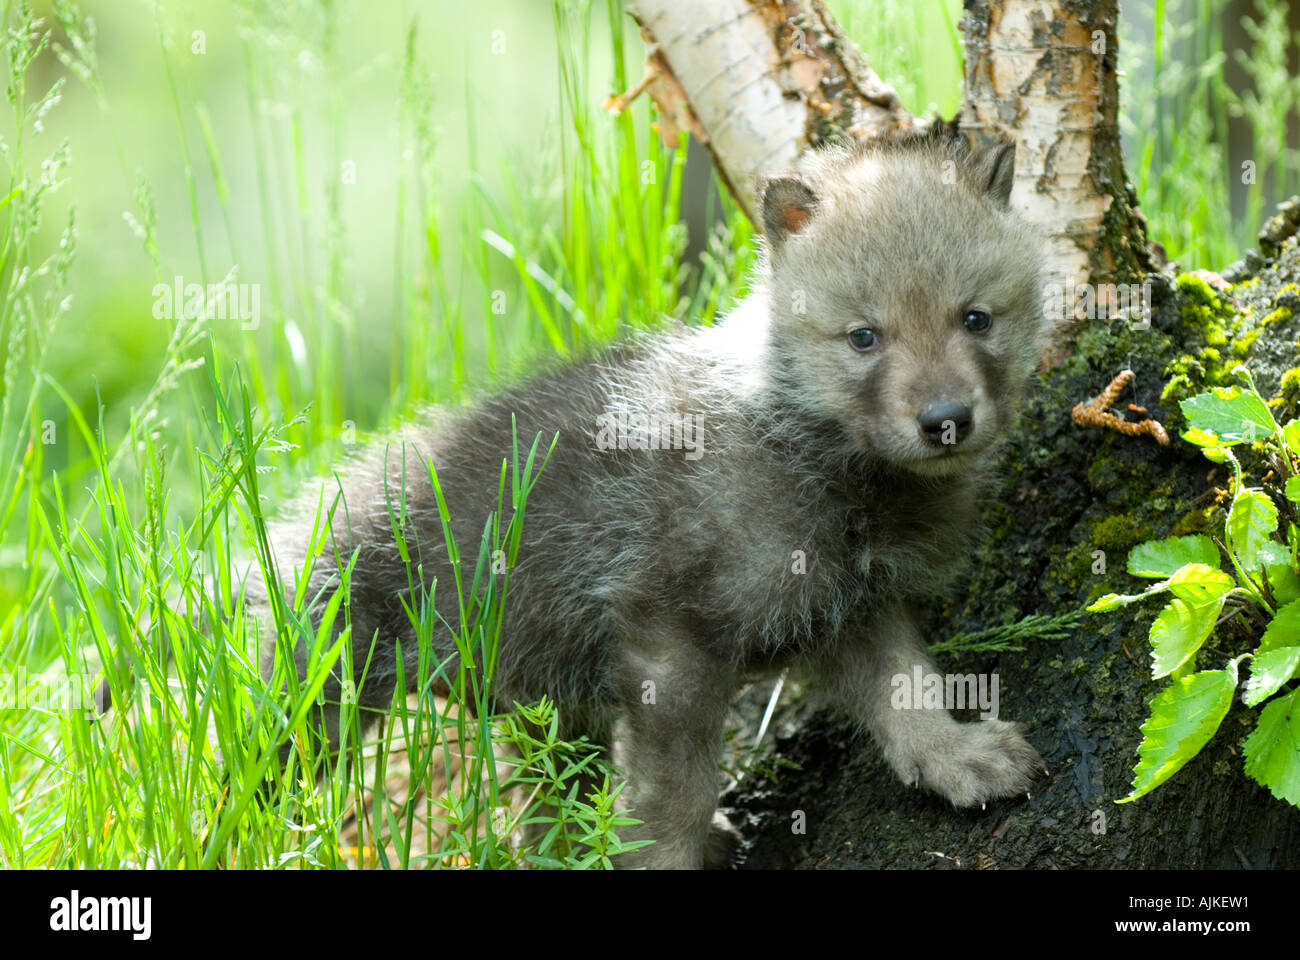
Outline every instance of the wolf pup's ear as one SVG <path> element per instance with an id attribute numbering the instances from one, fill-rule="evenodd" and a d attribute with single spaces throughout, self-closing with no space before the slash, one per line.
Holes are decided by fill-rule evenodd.
<path id="1" fill-rule="evenodd" d="M 975 180 L 985 191 L 996 206 L 1002 209 L 1008 209 L 1014 180 L 1015 143 L 1009 143 L 988 148 L 977 154 L 973 159 L 973 171 Z"/>
<path id="2" fill-rule="evenodd" d="M 817 201 L 816 195 L 804 181 L 795 177 L 785 176 L 764 180 L 760 185 L 764 232 L 773 243 L 780 243 L 804 230 L 813 217 Z"/>

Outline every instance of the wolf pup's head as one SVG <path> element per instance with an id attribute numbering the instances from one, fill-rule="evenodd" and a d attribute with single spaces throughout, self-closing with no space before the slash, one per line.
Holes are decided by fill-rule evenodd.
<path id="1" fill-rule="evenodd" d="M 995 447 L 1012 421 L 1017 400 L 1042 354 L 1048 332 L 1041 291 L 1042 241 L 1008 209 L 1014 168 L 1013 144 L 972 154 L 952 136 L 929 135 L 810 154 L 797 173 L 762 183 L 762 213 L 767 241 L 764 268 L 769 307 L 768 358 L 800 407 L 816 417 L 837 422 L 855 452 L 933 477 L 954 472 Z"/>

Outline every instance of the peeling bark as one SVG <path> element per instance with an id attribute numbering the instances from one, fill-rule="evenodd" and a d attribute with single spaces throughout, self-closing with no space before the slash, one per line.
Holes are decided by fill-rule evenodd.
<path id="1" fill-rule="evenodd" d="M 924 124 L 903 110 L 893 89 L 879 78 L 818 0 L 714 0 L 706 6 L 671 0 L 629 0 L 627 10 L 637 20 L 649 50 L 650 93 L 660 110 L 662 131 L 671 145 L 678 130 L 685 129 L 707 146 L 723 179 L 752 220 L 757 224 L 754 187 L 760 175 L 789 169 L 804 149 L 844 137 L 870 137 Z"/>
<path id="2" fill-rule="evenodd" d="M 1117 0 L 967 0 L 963 29 L 965 36 L 965 101 L 961 114 L 961 127 L 975 144 L 1017 140 L 1016 182 L 1011 203 L 1047 236 L 1056 276 L 1080 281 L 1139 276 L 1148 268 L 1144 221 L 1127 186 L 1118 130 L 1119 105 L 1116 34 Z"/>
<path id="3" fill-rule="evenodd" d="M 1118 129 L 1116 0 L 966 0 L 966 101 L 959 115 L 960 127 L 975 144 L 1016 139 L 1018 146 L 1013 205 L 1046 233 L 1054 277 L 1099 284 L 1140 275 L 1149 268 L 1144 223 L 1126 179 Z M 878 77 L 819 0 L 712 0 L 707 4 L 684 4 L 677 0 L 628 0 L 627 8 L 640 25 L 650 52 L 649 92 L 659 106 L 665 137 L 673 144 L 677 129 L 687 129 L 707 146 L 724 181 L 754 222 L 754 185 L 759 175 L 789 168 L 803 151 L 827 141 L 878 136 L 928 124 L 906 112 L 892 89 Z"/>

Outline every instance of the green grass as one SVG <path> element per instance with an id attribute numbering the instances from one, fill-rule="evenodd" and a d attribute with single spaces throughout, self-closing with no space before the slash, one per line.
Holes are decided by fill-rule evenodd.
<path id="1" fill-rule="evenodd" d="M 594 12 L 558 3 L 552 12 L 565 136 L 526 165 L 553 193 L 539 197 L 512 172 L 525 166 L 500 153 L 478 157 L 480 132 L 469 126 L 471 191 L 450 198 L 442 182 L 439 84 L 428 69 L 417 16 L 407 22 L 396 82 L 393 321 L 377 325 L 393 342 L 364 337 L 347 304 L 348 262 L 340 179 L 312 176 L 306 150 L 315 116 L 307 103 L 289 103 L 284 124 L 265 122 L 263 104 L 285 94 L 276 62 L 285 31 L 307 35 L 322 63 L 337 62 L 336 7 L 307 5 L 283 22 L 264 23 L 249 5 L 238 30 L 255 162 L 241 204 L 210 109 L 190 93 L 164 5 L 153 10 L 165 85 L 159 122 L 172 124 L 186 226 L 161 222 L 148 179 L 134 178 L 129 218 L 153 282 L 250 282 L 223 264 L 248 262 L 259 235 L 268 251 L 258 330 L 236 331 L 203 314 L 175 316 L 154 380 L 117 430 L 106 418 L 107 403 L 87 408 L 49 364 L 47 346 L 69 336 L 66 304 L 74 234 L 43 252 L 41 204 L 56 183 L 65 146 L 44 158 L 29 148 L 61 89 L 32 102 L 21 84 L 53 42 L 108 116 L 113 96 L 97 69 L 89 24 L 62 6 L 55 26 L 20 4 L 8 6 L 10 75 L 16 78 L 6 249 L 5 309 L 4 484 L 3 669 L 10 678 L 24 670 L 32 692 L 77 677 L 83 693 L 106 671 L 116 709 L 105 717 L 61 703 L 0 713 L 0 859 L 12 867 L 606 866 L 625 849 L 616 832 L 633 821 L 612 809 L 619 783 L 577 796 L 578 776 L 605 763 L 588 746 L 558 740 L 555 708 L 546 702 L 491 716 L 491 682 L 509 580 L 487 560 L 499 549 L 514 563 L 527 495 L 552 438 L 528 438 L 502 466 L 499 504 L 462 569 L 454 542 L 456 582 L 426 586 L 408 570 L 417 604 L 408 611 L 419 648 L 419 695 L 396 699 L 393 714 L 363 743 L 354 705 L 333 752 L 317 741 L 309 721 L 331 666 L 350 676 L 348 557 L 332 555 L 326 533 L 334 502 L 325 483 L 316 517 L 313 562 L 336 564 L 343 583 L 314 627 L 302 570 L 272 606 L 282 662 L 295 643 L 308 646 L 310 673 L 258 677 L 256 643 L 241 604 L 247 562 L 256 562 L 275 584 L 264 513 L 308 472 L 426 402 L 457 402 L 485 384 L 517 378 L 540 353 L 573 355 L 666 315 L 708 318 L 731 301 L 732 278 L 746 273 L 748 225 L 730 202 L 707 268 L 686 274 L 679 194 L 685 153 L 661 148 L 643 102 L 613 121 L 596 107 L 609 91 L 587 78 Z M 449 630 L 460 654 L 447 664 L 432 657 L 433 629 Z M 195 255 L 172 265 L 178 228 L 188 230 Z M 508 836 L 536 821 L 541 840 L 524 850 Z M 409 482 L 438 484 L 430 464 L 409 463 Z M 394 537 L 404 538 L 404 491 L 391 502 Z M 622 19 L 615 15 L 601 44 L 622 46 Z M 615 86 L 626 81 L 626 56 L 613 60 Z M 451 689 L 445 700 L 428 692 L 435 676 Z M 376 384 L 376 358 L 389 366 Z M 324 166 L 344 169 L 338 152 Z"/>
<path id="2" fill-rule="evenodd" d="M 1300 168 L 1285 132 L 1300 103 L 1300 79 L 1289 74 L 1288 65 L 1297 41 L 1288 28 L 1285 0 L 1255 0 L 1253 11 L 1242 19 L 1249 46 L 1241 49 L 1225 49 L 1225 0 L 1140 0 L 1120 18 L 1122 127 L 1126 140 L 1128 168 L 1150 226 L 1149 231 L 1185 269 L 1224 267 L 1254 245 L 1262 219 L 1267 219 L 1266 190 L 1278 201 L 1300 192 Z M 1252 140 L 1243 160 L 1230 166 L 1227 148 L 1230 116 L 1248 120 Z M 1230 61 L 1240 65 L 1254 87 L 1238 93 L 1224 79 L 1224 66 Z M 1150 46 L 1134 40 L 1133 22 L 1149 18 L 1155 26 Z M 1234 181 L 1244 193 L 1244 215 L 1233 217 Z"/>
<path id="3" fill-rule="evenodd" d="M 447 45 L 441 4 L 282 3 L 119 4 L 2 2 L 10 115 L 0 128 L 7 184 L 0 191 L 0 676 L 35 690 L 106 673 L 117 709 L 105 716 L 60 704 L 0 710 L 0 864 L 11 867 L 603 867 L 620 855 L 617 777 L 586 798 L 574 793 L 579 776 L 603 765 L 587 745 L 560 740 L 554 705 L 537 703 L 494 718 L 487 706 L 510 580 L 488 558 L 517 550 L 529 489 L 553 440 L 522 436 L 503 464 L 497 505 L 478 544 L 456 544 L 456 581 L 426 588 L 410 570 L 420 694 L 396 698 L 392 713 L 363 741 L 352 705 L 334 753 L 320 745 L 309 724 L 328 668 L 350 669 L 348 569 L 325 535 L 336 485 L 308 480 L 429 403 L 457 404 L 525 374 L 541 356 L 580 356 L 627 331 L 675 318 L 708 324 L 743 294 L 755 253 L 751 226 L 714 180 L 723 216 L 703 223 L 702 255 L 686 262 L 687 220 L 705 201 L 685 193 L 685 150 L 662 147 L 645 97 L 614 118 L 600 105 L 640 80 L 644 50 L 616 0 L 455 8 L 463 44 Z M 1131 165 L 1154 234 L 1191 265 L 1223 265 L 1255 228 L 1265 189 L 1253 191 L 1254 221 L 1228 222 L 1222 160 L 1212 149 L 1235 102 L 1210 74 L 1177 67 L 1187 42 L 1213 63 L 1218 33 L 1160 39 L 1159 94 L 1134 108 L 1144 146 Z M 952 112 L 960 100 L 959 4 L 840 1 L 831 7 L 912 110 Z M 301 570 L 274 599 L 277 643 L 312 648 L 310 673 L 260 678 L 253 630 L 239 602 L 250 562 L 271 573 L 265 520 L 298 492 L 317 499 L 314 562 L 337 566 L 343 584 L 313 622 Z M 258 284 L 259 324 L 154 311 L 155 288 L 185 282 Z M 1268 85 L 1238 107 L 1261 128 L 1290 111 L 1295 89 Z M 1261 134 L 1260 164 L 1291 184 L 1284 144 Z M 438 663 L 429 641 L 435 628 L 450 631 L 460 656 Z M 1266 80 L 1280 53 L 1264 33 L 1251 57 Z M 521 850 L 515 829 L 539 821 L 542 843 Z M 427 464 L 409 463 L 410 483 L 438 484 Z M 391 502 L 394 537 L 403 538 L 403 495 Z M 1209 25 L 1218 0 L 1202 0 L 1193 21 Z M 435 676 L 452 691 L 443 699 L 428 692 Z"/>

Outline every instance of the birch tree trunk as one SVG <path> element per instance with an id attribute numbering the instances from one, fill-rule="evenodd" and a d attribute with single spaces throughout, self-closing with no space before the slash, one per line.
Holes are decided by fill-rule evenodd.
<path id="1" fill-rule="evenodd" d="M 675 0 L 628 0 L 627 9 L 640 25 L 649 51 L 649 91 L 660 110 L 662 126 L 671 145 L 677 129 L 685 129 L 707 146 L 724 181 L 756 226 L 755 183 L 760 175 L 788 170 L 805 149 L 844 136 L 873 137 L 911 126 L 924 126 L 903 109 L 894 90 L 877 76 L 820 2 L 810 0 L 718 0 L 690 4 Z"/>
<path id="2" fill-rule="evenodd" d="M 1011 203 L 1046 235 L 1065 290 L 1073 288 L 1070 279 L 1103 283 L 1116 276 L 1135 277 L 1147 268 L 1145 223 L 1127 186 L 1118 126 L 1119 103 L 1116 32 L 1117 0 L 1045 3 L 1040 0 L 968 0 L 963 25 L 965 37 L 965 96 L 960 125 L 975 145 L 1016 140 L 1016 180 Z"/>
<path id="3" fill-rule="evenodd" d="M 1116 0 L 968 0 L 966 20 L 966 101 L 959 116 L 960 127 L 973 142 L 1016 139 L 1018 146 L 1013 204 L 1049 237 L 1053 275 L 1096 284 L 1140 274 L 1147 263 L 1144 223 L 1126 183 L 1117 123 Z M 724 180 L 753 221 L 754 183 L 759 175 L 788 169 L 803 151 L 829 140 L 874 137 L 927 123 L 912 116 L 843 32 L 820 0 L 715 0 L 689 4 L 674 0 L 628 0 L 627 9 L 640 25 L 650 51 L 651 91 L 671 136 L 685 128 L 707 145 Z"/>

